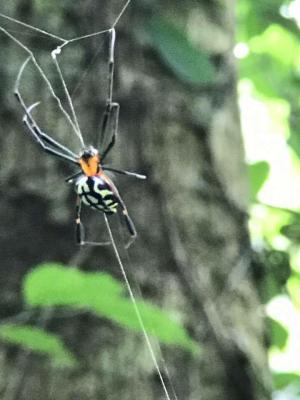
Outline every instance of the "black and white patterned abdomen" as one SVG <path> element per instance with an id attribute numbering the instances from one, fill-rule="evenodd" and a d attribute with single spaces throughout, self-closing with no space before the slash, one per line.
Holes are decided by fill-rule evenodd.
<path id="1" fill-rule="evenodd" d="M 88 206 L 94 209 L 99 210 L 108 214 L 112 214 L 117 212 L 118 201 L 116 197 L 112 191 L 108 183 L 106 182 L 98 176 L 87 177 L 82 175 L 75 183 L 75 191 L 80 197 L 83 203 Z"/>

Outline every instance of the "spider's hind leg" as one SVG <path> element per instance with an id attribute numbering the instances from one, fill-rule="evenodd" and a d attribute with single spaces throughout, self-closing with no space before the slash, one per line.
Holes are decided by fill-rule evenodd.
<path id="1" fill-rule="evenodd" d="M 126 206 L 124 204 L 121 204 L 122 209 L 121 213 L 120 218 L 122 217 L 130 234 L 130 239 L 126 245 L 125 246 L 126 249 L 128 249 L 132 243 L 136 240 L 137 236 L 137 232 L 135 228 L 134 224 L 128 213 Z"/>
<path id="2" fill-rule="evenodd" d="M 127 208 L 117 189 L 113 183 L 114 182 L 110 182 L 110 187 L 117 199 L 117 201 L 121 209 L 118 214 L 120 218 L 121 222 L 125 222 L 128 231 L 131 237 L 129 241 L 125 246 L 125 248 L 127 248 L 134 242 L 137 237 L 137 232 L 135 228 L 134 224 L 128 213 Z"/>
<path id="3" fill-rule="evenodd" d="M 75 219 L 76 225 L 76 243 L 81 246 L 106 246 L 111 244 L 111 242 L 110 241 L 104 242 L 99 242 L 85 241 L 85 232 L 84 227 L 81 221 L 81 200 L 79 196 L 77 197 L 76 208 L 76 221 Z"/>

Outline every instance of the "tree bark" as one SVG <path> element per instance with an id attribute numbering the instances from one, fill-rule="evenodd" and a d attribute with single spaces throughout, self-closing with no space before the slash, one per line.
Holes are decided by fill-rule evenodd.
<path id="1" fill-rule="evenodd" d="M 195 357 L 181 350 L 162 346 L 164 361 L 161 365 L 170 392 L 174 389 L 178 399 L 233 400 L 261 400 L 270 398 L 270 381 L 264 337 L 264 324 L 260 301 L 251 274 L 251 253 L 247 224 L 247 180 L 237 105 L 235 61 L 232 54 L 235 21 L 233 0 L 204 2 L 171 0 L 157 1 L 150 5 L 146 2 L 133 2 L 117 24 L 116 68 L 114 98 L 121 106 L 118 142 L 111 157 L 114 166 L 144 172 L 149 176 L 146 183 L 120 177 L 116 181 L 138 230 L 138 241 L 129 249 L 130 261 L 123 250 L 120 251 L 136 293 L 140 289 L 145 298 L 176 314 L 202 348 L 201 356 Z M 74 242 L 74 194 L 63 179 L 74 171 L 59 161 L 42 153 L 22 131 L 20 111 L 12 96 L 16 74 L 26 54 L 5 37 L 1 35 L 2 64 L 0 74 L 3 89 L 1 93 L 1 169 L 0 226 L 2 262 L 0 274 L 2 319 L 17 314 L 22 308 L 20 287 L 22 278 L 28 269 L 47 260 L 78 266 L 86 270 L 106 270 L 122 280 L 111 248 L 77 248 Z M 62 335 L 82 363 L 77 370 L 59 370 L 44 359 L 5 345 L 1 347 L 1 377 L 0 388 L 3 400 L 68 399 L 166 399 L 142 336 L 123 330 L 109 322 L 89 315 L 63 320 L 54 313 L 46 315 L 42 312 L 34 322 Z M 207 50 L 217 69 L 216 83 L 211 87 L 199 88 L 180 81 L 146 40 L 143 28 L 153 13 L 163 14 L 184 30 L 194 44 Z M 122 6 L 120 1 L 49 3 L 18 0 L 15 5 L 5 4 L 3 12 L 61 36 L 78 36 L 110 26 Z M 77 68 L 79 78 L 83 73 L 77 57 L 88 59 L 95 54 L 99 45 L 101 58 L 94 75 L 90 73 L 80 89 L 81 102 L 76 109 L 89 141 L 96 137 L 105 103 L 107 60 L 104 56 L 107 46 L 102 35 L 89 46 L 75 47 L 67 53 L 64 66 L 71 77 Z M 57 111 L 42 102 L 38 111 L 39 123 L 49 129 L 55 138 L 78 149 L 76 138 L 67 133 Z M 33 69 L 22 86 L 24 91 L 33 103 L 47 96 Z M 89 233 L 93 238 L 106 235 L 101 214 L 87 214 Z M 123 240 L 114 226 L 120 250 Z"/>

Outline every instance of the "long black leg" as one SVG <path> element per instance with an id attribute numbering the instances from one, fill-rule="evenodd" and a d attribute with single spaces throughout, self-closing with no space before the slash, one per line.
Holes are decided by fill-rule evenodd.
<path id="1" fill-rule="evenodd" d="M 122 214 L 124 218 L 126 224 L 129 232 L 133 239 L 135 239 L 137 237 L 137 233 L 133 222 L 129 215 L 128 214 L 127 208 L 126 207 L 122 209 Z"/>
<path id="2" fill-rule="evenodd" d="M 20 93 L 19 88 L 20 81 L 24 70 L 27 64 L 31 57 L 28 57 L 25 61 L 21 67 L 16 81 L 15 90 L 15 96 L 25 113 L 23 120 L 28 128 L 32 135 L 45 151 L 58 156 L 65 156 L 64 152 L 67 153 L 65 159 L 72 158 L 74 162 L 77 158 L 77 155 L 67 148 L 43 132 L 41 130 L 34 119 L 31 114 L 32 109 L 40 103 L 36 103 L 28 107 L 27 107 Z M 47 143 L 60 151 L 51 152 L 52 149 L 45 145 L 44 142 Z"/>
<path id="3" fill-rule="evenodd" d="M 74 179 L 80 176 L 81 175 L 83 175 L 82 171 L 78 171 L 80 172 L 75 172 L 77 173 L 73 174 L 65 179 L 66 182 L 69 183 L 73 183 Z"/>
<path id="4" fill-rule="evenodd" d="M 102 124 L 99 137 L 98 144 L 99 148 L 101 144 L 105 144 L 105 137 L 109 122 L 113 117 L 113 123 L 111 139 L 106 147 L 102 152 L 102 160 L 105 158 L 114 145 L 116 137 L 118 127 L 119 113 L 119 104 L 113 101 L 113 90 L 114 68 L 114 53 L 116 33 L 113 27 L 109 32 L 109 60 L 108 71 L 108 93 L 106 101 L 106 108 L 103 115 Z"/>
<path id="5" fill-rule="evenodd" d="M 117 191 L 116 192 L 120 206 L 121 206 L 121 215 L 131 236 L 130 240 L 126 245 L 125 247 L 127 248 L 134 242 L 137 237 L 137 233 L 133 222 L 128 213 L 126 206 L 124 202 Z"/>
<path id="6" fill-rule="evenodd" d="M 139 174 L 132 172 L 124 170 L 121 170 L 110 167 L 104 166 L 102 164 L 102 169 L 105 170 L 114 172 L 125 175 L 134 177 L 140 179 L 147 179 L 147 176 L 145 175 Z"/>
<path id="7" fill-rule="evenodd" d="M 40 128 L 31 114 L 32 109 L 38 105 L 40 103 L 35 103 L 30 106 L 31 107 L 26 108 L 26 106 L 20 94 L 21 93 L 15 93 L 15 95 L 22 107 L 25 111 L 25 116 L 24 114 L 23 120 L 27 119 L 32 127 L 35 131 L 38 136 L 45 142 L 58 149 L 68 154 L 73 158 L 77 158 L 77 155 L 72 151 L 65 146 L 53 139 L 48 135 L 46 133 L 42 132 Z"/>
<path id="8" fill-rule="evenodd" d="M 80 245 L 84 244 L 84 228 L 81 222 L 81 201 L 79 197 L 79 196 L 77 197 L 76 206 L 76 243 Z"/>
<path id="9" fill-rule="evenodd" d="M 102 127 L 102 131 L 103 133 L 102 137 L 104 137 L 106 132 L 107 126 L 107 122 L 109 119 L 112 120 L 112 132 L 110 141 L 106 147 L 103 151 L 101 155 L 101 161 L 104 161 L 105 158 L 110 151 L 113 147 L 115 143 L 118 129 L 119 113 L 119 111 L 120 107 L 118 103 L 112 103 L 107 106 L 104 116 L 103 121 L 107 120 L 105 121 L 105 127 L 103 123 Z"/>
<path id="10" fill-rule="evenodd" d="M 127 245 L 126 248 L 128 248 L 136 238 L 137 237 L 137 233 L 134 224 L 129 215 L 126 206 L 117 189 L 113 182 L 109 179 L 107 181 L 109 184 L 110 189 L 114 194 L 116 197 L 121 208 L 121 215 L 120 215 L 124 221 L 129 232 L 131 236 L 131 239 Z"/>
<path id="11" fill-rule="evenodd" d="M 91 246 L 104 246 L 109 245 L 112 243 L 110 241 L 106 242 L 97 242 L 85 241 L 85 236 L 84 227 L 81 221 L 81 201 L 79 196 L 77 197 L 76 206 L 76 221 L 75 219 L 76 225 L 76 243 L 81 246 L 86 246 L 84 245 Z"/>
<path id="12" fill-rule="evenodd" d="M 27 116 L 25 116 L 23 120 L 28 130 L 31 135 L 40 146 L 42 150 L 49 154 L 54 155 L 64 160 L 72 163 L 76 165 L 78 165 L 78 163 L 76 159 L 50 147 L 43 143 L 42 139 L 38 136 L 36 132 L 32 126 L 29 122 L 27 118 Z"/>
<path id="13" fill-rule="evenodd" d="M 25 109 L 25 114 L 23 118 L 27 118 L 33 128 L 38 136 L 45 142 L 62 151 L 65 152 L 71 156 L 71 157 L 75 158 L 79 157 L 77 155 L 65 146 L 58 142 L 42 131 L 41 130 L 34 119 L 31 114 L 32 109 L 38 105 L 40 103 L 36 103 Z M 19 94 L 16 94 L 16 98 L 17 97 L 19 101 Z"/>
<path id="14" fill-rule="evenodd" d="M 77 155 L 70 150 L 69 149 L 50 137 L 50 136 L 41 131 L 36 122 L 32 116 L 30 112 L 38 103 L 36 103 L 27 108 L 22 98 L 19 93 L 15 93 L 16 97 L 21 105 L 25 112 L 23 119 L 24 122 L 38 142 L 44 144 L 44 146 L 48 148 L 44 143 L 45 142 L 57 149 L 58 149 L 60 154 L 68 153 L 65 156 L 71 157 L 74 161 L 77 159 Z"/>
<path id="15" fill-rule="evenodd" d="M 137 237 L 137 233 L 133 222 L 129 215 L 126 207 L 122 205 L 122 209 L 121 213 L 124 220 L 127 228 L 131 236 L 131 237 L 129 241 L 126 245 L 125 248 L 129 248 L 130 245 L 135 241 Z"/>

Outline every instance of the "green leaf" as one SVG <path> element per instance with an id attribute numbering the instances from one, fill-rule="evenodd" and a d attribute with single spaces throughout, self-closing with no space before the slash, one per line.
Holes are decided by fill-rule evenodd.
<path id="1" fill-rule="evenodd" d="M 247 0 L 240 0 L 237 2 L 237 6 L 239 21 L 238 25 L 239 27 L 238 31 L 239 40 L 246 40 L 250 37 L 252 37 L 261 33 L 271 24 L 275 22 L 286 27 L 290 31 L 298 35 L 298 28 L 294 20 L 295 19 L 288 19 L 283 17 L 279 11 L 284 2 L 283 0 L 258 0 L 254 2 Z"/>
<path id="2" fill-rule="evenodd" d="M 300 241 L 300 224 L 298 220 L 297 222 L 293 222 L 287 225 L 283 225 L 280 230 L 280 233 L 287 237 L 289 240 L 295 242 L 297 245 Z"/>
<path id="3" fill-rule="evenodd" d="M 262 34 L 254 37 L 248 43 L 250 52 L 249 56 L 241 60 L 240 65 L 240 76 L 251 80 L 255 86 L 256 90 L 261 94 L 268 97 L 278 98 L 282 97 L 289 101 L 293 99 L 297 102 L 300 85 L 299 68 L 300 70 L 300 46 L 298 41 L 298 37 L 292 34 L 281 26 L 272 23 Z"/>
<path id="4" fill-rule="evenodd" d="M 299 309 L 300 307 L 300 275 L 295 273 L 293 273 L 293 274 L 289 279 L 287 285 L 288 291 L 292 300 L 294 305 Z"/>
<path id="5" fill-rule="evenodd" d="M 283 349 L 286 345 L 289 334 L 287 329 L 279 322 L 276 320 L 272 318 L 268 317 L 268 319 L 267 320 L 271 335 L 271 345 L 280 348 L 278 349 Z"/>
<path id="6" fill-rule="evenodd" d="M 0 339 L 9 343 L 23 347 L 25 349 L 42 354 L 48 355 L 55 363 L 61 366 L 68 366 L 70 367 L 76 365 L 76 360 L 69 350 L 67 350 L 59 337 L 51 333 L 49 333 L 39 328 L 27 325 L 3 324 L 5 325 L 0 325 Z"/>
<path id="7" fill-rule="evenodd" d="M 298 158 L 300 158 L 300 139 L 299 135 L 300 127 L 300 120 L 299 115 L 295 112 L 293 112 L 290 117 L 290 134 L 288 139 L 287 142 L 291 149 L 294 151 Z"/>
<path id="8" fill-rule="evenodd" d="M 255 37 L 251 39 L 249 43 L 250 49 L 256 56 L 260 54 L 268 54 L 272 56 L 274 60 L 276 60 L 278 64 L 286 68 L 287 73 L 289 68 L 299 66 L 300 58 L 299 52 L 300 48 L 298 38 L 289 32 L 281 26 L 277 24 L 271 24 L 262 34 Z"/>
<path id="9" fill-rule="evenodd" d="M 269 176 L 270 168 L 269 164 L 265 161 L 260 161 L 256 163 L 249 166 L 250 191 L 251 199 L 254 202 L 258 194 L 268 177 Z"/>
<path id="10" fill-rule="evenodd" d="M 103 302 L 108 302 L 113 298 L 118 298 L 124 290 L 123 285 L 108 274 L 104 273 L 85 273 L 77 269 L 63 266 L 64 265 L 48 263 L 40 265 L 26 275 L 23 285 L 23 289 L 25 300 L 29 305 L 36 306 L 42 305 L 45 306 L 52 306 L 54 301 L 59 305 L 75 305 L 77 308 L 80 304 L 84 307 L 92 304 L 96 305 L 97 299 L 101 298 Z"/>
<path id="11" fill-rule="evenodd" d="M 300 375 L 296 373 L 274 373 L 273 375 L 273 379 L 274 385 L 277 390 L 283 389 L 288 386 L 291 385 L 298 388 L 297 392 L 293 392 L 293 394 L 300 394 Z"/>
<path id="12" fill-rule="evenodd" d="M 280 294 L 286 293 L 286 284 L 291 275 L 290 257 L 289 253 L 284 251 L 271 249 L 263 249 L 262 251 L 253 253 L 253 273 L 256 277 L 258 285 L 257 287 L 259 291 L 260 296 L 263 303 L 266 304 L 273 298 Z"/>
<path id="13" fill-rule="evenodd" d="M 149 36 L 153 46 L 159 53 L 164 62 L 171 68 L 178 78 L 188 83 L 201 86 L 212 84 L 215 79 L 215 70 L 214 65 L 210 62 L 208 54 L 202 50 L 193 46 L 187 37 L 184 31 L 179 29 L 179 28 L 168 20 L 162 17 L 153 17 L 145 28 Z"/>
<path id="14" fill-rule="evenodd" d="M 121 326 L 137 331 L 142 331 L 132 303 L 128 297 L 125 297 L 126 292 L 122 284 L 106 273 L 89 273 L 57 264 L 45 264 L 37 267 L 26 276 L 23 287 L 24 295 L 26 303 L 31 306 L 66 306 L 78 309 L 86 309 L 102 317 L 105 317 L 117 323 Z M 137 304 L 140 312 L 147 332 L 156 337 L 163 343 L 180 346 L 190 351 L 195 352 L 199 349 L 198 344 L 191 339 L 184 328 L 178 323 L 174 321 L 164 312 L 157 307 L 145 301 L 138 301 Z"/>

